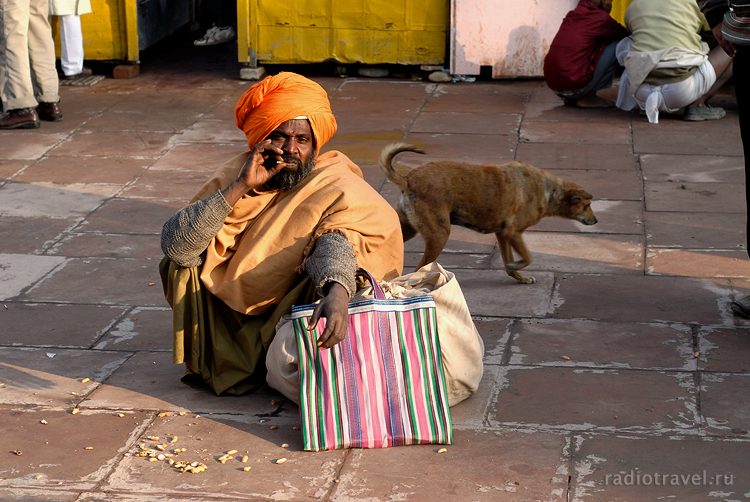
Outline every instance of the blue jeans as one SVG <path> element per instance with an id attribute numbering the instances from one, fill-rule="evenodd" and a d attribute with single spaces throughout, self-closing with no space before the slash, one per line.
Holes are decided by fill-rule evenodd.
<path id="1" fill-rule="evenodd" d="M 619 63 L 616 58 L 615 49 L 620 40 L 612 42 L 605 46 L 599 59 L 591 80 L 585 88 L 575 91 L 556 91 L 557 95 L 572 101 L 576 101 L 591 93 L 601 89 L 610 88 L 613 82 L 615 71 L 619 67 Z"/>

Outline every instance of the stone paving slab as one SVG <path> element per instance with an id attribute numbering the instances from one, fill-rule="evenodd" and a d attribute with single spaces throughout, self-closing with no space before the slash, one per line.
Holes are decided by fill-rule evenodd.
<path id="1" fill-rule="evenodd" d="M 155 113 L 151 111 L 123 111 L 109 110 L 86 122 L 82 130 L 105 132 L 120 131 L 132 131 L 172 133 L 187 129 L 202 116 L 197 112 L 185 112 L 179 107 L 177 110 L 169 113 Z"/>
<path id="2" fill-rule="evenodd" d="M 22 295 L 23 300 L 85 303 L 96 299 L 96 303 L 105 304 L 156 306 L 166 306 L 158 270 L 160 259 L 150 258 L 135 259 L 131 258 L 124 259 L 102 258 L 70 258 L 60 267 Z"/>
<path id="3" fill-rule="evenodd" d="M 0 391 L 0 404 L 14 405 L 38 405 L 42 406 L 71 407 L 78 404 L 84 396 L 92 391 L 116 369 L 124 363 L 130 355 L 119 352 L 95 351 L 54 348 L 18 348 L 0 347 L 0 382 L 4 383 Z"/>
<path id="4" fill-rule="evenodd" d="M 703 183 L 653 182 L 645 181 L 644 188 L 647 211 L 715 212 L 742 212 L 745 196 L 744 186 L 738 183 Z M 721 199 L 722 203 L 718 205 L 718 199 Z"/>
<path id="5" fill-rule="evenodd" d="M 108 200 L 91 213 L 75 230 L 83 232 L 97 232 L 117 234 L 151 234 L 160 235 L 164 223 L 188 202 L 182 200 L 171 202 L 166 202 L 162 200 L 138 200 L 122 198 L 114 198 Z"/>
<path id="6" fill-rule="evenodd" d="M 173 134 L 169 133 L 137 132 L 126 131 L 124 132 L 83 132 L 75 135 L 51 149 L 47 154 L 54 157 L 61 156 L 99 156 L 126 157 L 142 159 L 156 159 L 167 151 L 169 142 L 173 140 Z"/>
<path id="7" fill-rule="evenodd" d="M 427 133 L 485 134 L 496 134 L 500 135 L 517 134 L 522 116 L 513 114 L 450 112 L 435 112 L 429 113 L 425 112 L 420 115 L 412 127 L 412 132 Z"/>
<path id="8" fill-rule="evenodd" d="M 0 465 L 0 495 L 13 493 L 12 488 L 20 489 L 14 493 L 22 495 L 28 490 L 32 492 L 25 495 L 33 501 L 37 494 L 36 490 L 47 493 L 47 500 L 66 500 L 70 490 L 83 491 L 95 488 L 121 459 L 123 454 L 142 432 L 150 417 L 145 412 L 125 412 L 123 417 L 110 410 L 82 410 L 73 416 L 70 409 L 11 408 L 0 408 L 0 427 L 5 438 L 4 442 L 12 451 L 21 451 L 22 455 L 9 455 L 3 450 L 3 461 Z M 51 495 L 60 491 L 60 495 Z M 13 497 L 5 500 L 17 500 Z"/>
<path id="9" fill-rule="evenodd" d="M 32 161 L 0 159 L 0 178 L 3 183 L 8 179 L 9 179 L 26 167 L 31 164 Z"/>
<path id="10" fill-rule="evenodd" d="M 101 257 L 148 258 L 161 259 L 163 255 L 158 236 L 152 235 L 113 235 L 84 233 L 78 234 L 70 233 L 57 243 L 49 250 L 49 254 L 59 254 L 70 257 Z"/>
<path id="11" fill-rule="evenodd" d="M 722 441 L 671 441 L 667 439 L 651 439 L 647 441 L 625 437 L 587 436 L 579 437 L 572 477 L 572 500 L 578 502 L 591 500 L 606 501 L 638 500 L 647 501 L 678 500 L 688 502 L 704 502 L 708 500 L 742 500 L 750 490 L 750 483 L 743 469 L 748 444 Z M 659 485 L 655 480 L 658 473 Z"/>
<path id="12" fill-rule="evenodd" d="M 190 144 L 179 144 L 174 147 L 150 166 L 150 170 L 173 170 L 182 172 L 187 171 L 201 172 L 207 179 L 225 162 L 235 156 L 247 151 L 247 145 L 234 143 L 222 143 L 214 144 L 192 143 Z M 177 176 L 182 173 L 173 173 Z"/>
<path id="13" fill-rule="evenodd" d="M 23 133 L 5 131 L 0 133 L 0 141 L 4 145 L 0 152 L 0 158 L 8 160 L 34 160 L 44 155 L 68 136 L 64 133 L 50 134 L 45 135 L 30 133 Z"/>
<path id="14" fill-rule="evenodd" d="M 11 346 L 37 346 L 88 349 L 124 315 L 126 309 L 122 307 L 90 305 L 6 302 L 0 313 L 0 323 L 3 327 L 0 344 Z"/>
<path id="15" fill-rule="evenodd" d="M 605 235 L 540 232 L 526 232 L 523 238 L 528 250 L 532 253 L 532 263 L 523 270 L 527 272 L 542 270 L 560 273 L 641 274 L 643 270 L 644 243 L 636 242 L 641 238 L 630 235 Z M 503 261 L 498 249 L 494 251 L 490 265 L 494 268 L 504 269 Z"/>
<path id="16" fill-rule="evenodd" d="M 631 134 L 629 124 L 623 123 L 618 124 L 608 123 L 588 123 L 573 122 L 567 123 L 535 122 L 525 121 L 521 128 L 520 135 L 520 142 L 591 144 L 630 144 Z"/>
<path id="17" fill-rule="evenodd" d="M 179 136 L 178 141 L 182 143 L 228 143 L 233 142 L 246 143 L 247 139 L 242 131 L 237 128 L 233 123 L 228 123 L 225 121 L 201 121 L 194 124 L 188 128 Z"/>
<path id="18" fill-rule="evenodd" d="M 670 181 L 681 183 L 735 183 L 741 181 L 744 176 L 744 166 L 742 157 L 705 156 L 693 155 L 669 155 L 645 154 L 640 156 L 640 160 L 644 179 L 649 181 L 658 182 Z"/>
<path id="19" fill-rule="evenodd" d="M 229 396 L 219 397 L 209 390 L 197 390 L 179 381 L 185 369 L 183 364 L 173 364 L 171 351 L 157 351 L 151 350 L 137 352 L 125 362 L 101 385 L 88 395 L 81 405 L 90 408 L 142 409 L 173 412 L 188 411 L 203 413 L 230 413 L 247 414 L 267 420 L 271 424 L 299 425 L 299 415 L 296 405 L 286 400 L 278 394 L 253 394 L 237 397 Z M 117 350 L 115 346 L 109 345 L 110 350 Z M 278 404 L 271 404 L 273 400 Z"/>
<path id="20" fill-rule="evenodd" d="M 750 331 L 747 327 L 723 329 L 715 327 L 707 327 L 699 331 L 699 347 L 701 355 L 699 359 L 699 369 L 716 372 L 750 372 L 750 361 L 746 355 Z"/>
<path id="21" fill-rule="evenodd" d="M 695 370 L 698 366 L 694 354 L 691 328 L 687 325 L 655 323 L 649 324 L 638 324 L 556 319 L 521 319 L 512 326 L 512 335 L 510 364 L 570 367 L 641 369 Z"/>
<path id="22" fill-rule="evenodd" d="M 61 257 L 40 256 L 21 254 L 0 254 L 0 300 L 8 299 L 18 295 L 41 279 L 50 272 L 64 265 L 65 259 Z"/>
<path id="23" fill-rule="evenodd" d="M 436 496 L 458 501 L 563 501 L 568 477 L 558 475 L 566 440 L 560 436 L 541 434 L 532 436 L 518 433 L 501 433 L 470 431 L 455 431 L 453 445 L 447 447 L 447 452 L 438 455 L 436 444 L 392 449 L 352 450 L 341 471 L 340 482 L 331 494 L 331 501 L 359 500 L 404 500 L 425 501 L 434 500 Z"/>
<path id="24" fill-rule="evenodd" d="M 177 172 L 169 170 L 150 170 L 141 177 L 134 183 L 123 190 L 120 195 L 126 198 L 169 200 L 182 200 L 186 202 L 204 185 L 208 178 L 207 173 L 198 171 Z"/>
<path id="25" fill-rule="evenodd" d="M 301 436 L 288 425 L 272 431 L 269 426 L 234 415 L 186 416 L 168 416 L 155 418 L 144 432 L 142 437 L 154 436 L 165 442 L 172 435 L 179 437 L 175 443 L 168 443 L 168 448 L 188 448 L 185 452 L 172 458 L 177 461 L 183 459 L 202 462 L 208 466 L 207 471 L 197 474 L 183 473 L 163 461 L 149 462 L 148 458 L 128 456 L 122 459 L 100 488 L 106 493 L 128 492 L 137 493 L 145 497 L 180 496 L 214 497 L 219 487 L 225 500 L 324 500 L 332 489 L 342 465 L 349 454 L 346 450 L 312 453 L 302 451 Z M 238 450 L 235 458 L 222 464 L 216 460 L 231 449 Z M 249 456 L 247 463 L 240 462 L 243 455 Z M 283 464 L 275 463 L 282 458 L 288 459 Z M 249 472 L 242 469 L 247 466 L 252 467 Z M 138 449 L 132 448 L 129 453 L 135 453 Z"/>
<path id="26" fill-rule="evenodd" d="M 533 274 L 537 281 L 533 284 L 521 284 L 509 276 L 505 271 L 489 270 L 455 269 L 454 272 L 463 292 L 472 315 L 477 316 L 502 317 L 512 315 L 516 317 L 527 317 L 544 316 L 551 312 L 552 308 L 551 304 L 554 280 L 554 274 L 547 272 L 538 272 Z"/>
<path id="27" fill-rule="evenodd" d="M 129 312 L 127 316 L 123 317 L 107 334 L 99 339 L 94 348 L 100 350 L 113 350 L 134 351 L 155 350 L 172 351 L 172 310 L 167 308 L 145 307 L 136 307 Z"/>
<path id="28" fill-rule="evenodd" d="M 144 174 L 144 170 L 148 167 L 149 162 L 142 159 L 114 158 L 106 158 L 92 157 L 88 158 L 76 157 L 59 157 L 51 158 L 47 157 L 26 169 L 13 180 L 24 183 L 49 182 L 59 184 L 70 184 L 79 183 L 83 180 L 90 184 L 117 184 L 123 186 Z"/>
<path id="29" fill-rule="evenodd" d="M 415 144 L 428 155 L 416 157 L 412 154 L 411 162 L 418 162 L 417 165 L 436 160 L 451 160 L 473 164 L 502 164 L 513 160 L 517 141 L 513 136 L 497 136 L 486 134 L 446 134 L 424 133 L 410 133 L 406 141 Z M 406 158 L 410 156 L 402 154 L 402 157 Z"/>
<path id="30" fill-rule="evenodd" d="M 496 94 L 482 93 L 469 94 L 449 93 L 436 93 L 434 96 L 424 107 L 424 112 L 458 112 L 481 113 L 491 112 L 494 113 L 506 113 L 515 114 L 522 113 L 527 97 L 524 93 L 514 94 L 510 94 L 500 93 Z"/>
<path id="31" fill-rule="evenodd" d="M 646 259 L 646 270 L 650 273 L 664 275 L 673 275 L 699 277 L 733 277 L 750 278 L 750 263 L 747 259 L 747 251 L 695 250 L 665 249 L 649 248 Z"/>
<path id="32" fill-rule="evenodd" d="M 624 432 L 652 435 L 668 435 L 676 433 L 698 434 L 700 423 L 697 407 L 697 389 L 689 372 L 674 372 L 569 368 L 510 366 L 501 376 L 503 383 L 490 409 L 489 424 L 530 428 L 534 430 Z M 633 392 L 634 388 L 640 389 L 638 393 Z"/>
<path id="33" fill-rule="evenodd" d="M 571 274 L 561 281 L 555 295 L 553 315 L 568 318 L 582 318 L 626 322 L 674 322 L 683 323 L 698 322 L 702 324 L 722 325 L 731 321 L 731 314 L 727 313 L 730 293 L 729 283 L 721 279 L 702 279 L 678 277 L 650 277 L 623 275 L 577 275 Z"/>
<path id="34" fill-rule="evenodd" d="M 730 134 L 713 132 L 700 134 L 677 134 L 667 131 L 661 131 L 657 128 L 641 133 L 633 132 L 633 147 L 635 152 L 641 154 L 672 154 L 679 153 L 685 155 L 716 155 L 740 157 L 743 155 L 742 146 L 738 133 Z"/>
<path id="35" fill-rule="evenodd" d="M 715 248 L 724 249 L 746 249 L 745 237 L 746 219 L 745 214 L 737 213 L 724 213 L 719 217 L 714 213 L 703 213 L 689 212 L 683 213 L 668 211 L 663 212 L 649 211 L 644 214 L 645 231 L 651 247 L 661 247 L 707 249 Z"/>
<path id="36" fill-rule="evenodd" d="M 631 120 L 630 114 L 615 108 L 584 109 L 566 106 L 563 104 L 561 99 L 555 96 L 556 101 L 545 101 L 533 100 L 526 106 L 524 116 L 525 120 L 536 121 L 567 122 L 582 122 L 625 123 L 629 125 Z"/>
<path id="37" fill-rule="evenodd" d="M 27 217 L 31 216 L 64 217 L 73 216 L 78 217 L 85 216 L 101 204 L 107 197 L 96 194 L 91 194 L 54 187 L 48 187 L 22 183 L 10 183 L 0 187 L 0 213 L 6 215 Z"/>
<path id="38" fill-rule="evenodd" d="M 516 160 L 526 162 L 543 169 L 590 170 L 637 170 L 637 164 L 632 152 L 632 146 L 624 144 L 618 145 L 584 144 L 578 145 L 574 148 L 564 144 L 530 143 L 519 143 L 516 155 Z"/>
<path id="39" fill-rule="evenodd" d="M 749 374 L 714 373 L 708 374 L 704 373 L 701 377 L 701 410 L 709 432 L 722 435 L 730 433 L 750 439 L 750 420 L 747 415 L 750 410 L 750 403 L 746 400 L 737 397 L 746 394 L 750 380 Z"/>
<path id="40" fill-rule="evenodd" d="M 13 254 L 39 254 L 54 244 L 64 232 L 79 223 L 80 218 L 52 218 L 44 216 L 33 217 L 13 216 L 8 215 L 0 217 L 0 253 Z"/>

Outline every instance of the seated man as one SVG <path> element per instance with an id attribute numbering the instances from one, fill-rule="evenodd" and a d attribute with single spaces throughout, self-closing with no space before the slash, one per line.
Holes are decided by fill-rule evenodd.
<path id="1" fill-rule="evenodd" d="M 584 107 L 606 107 L 613 106 L 612 102 L 597 96 L 596 91 L 612 87 L 615 70 L 620 66 L 614 54 L 618 42 L 629 34 L 627 30 L 609 15 L 612 8 L 612 0 L 580 0 L 577 7 L 566 15 L 555 37 L 545 58 L 543 67 L 545 80 L 548 86 L 569 105 Z"/>
<path id="2" fill-rule="evenodd" d="M 674 113 L 685 106 L 684 119 L 694 121 L 719 119 L 725 115 L 725 110 L 708 106 L 707 101 L 726 81 L 732 74 L 731 58 L 719 46 L 709 52 L 706 44 L 701 42 L 701 31 L 710 29 L 695 0 L 634 0 L 629 6 L 625 15 L 626 26 L 632 33 L 632 40 L 624 39 L 617 47 L 618 58 L 626 69 L 620 81 L 617 106 L 629 111 L 637 105 L 644 111 L 651 123 L 658 123 L 658 112 Z"/>
<path id="3" fill-rule="evenodd" d="M 360 265 L 379 279 L 392 279 L 402 274 L 403 244 L 398 216 L 388 203 L 363 179 L 360 169 L 341 153 L 333 151 L 318 156 L 318 152 L 337 130 L 326 93 L 317 83 L 293 73 L 280 73 L 250 87 L 236 106 L 236 123 L 246 134 L 251 150 L 238 156 L 223 165 L 184 208 L 164 224 L 161 246 L 165 254 L 160 269 L 166 297 L 174 312 L 174 362 L 187 365 L 182 381 L 194 386 L 211 388 L 217 395 L 267 391 L 265 360 L 278 320 L 296 304 L 307 304 L 323 296 L 315 314 L 327 318 L 327 327 L 317 343 L 326 349 L 343 340 L 347 330 L 348 300 L 355 292 L 354 270 Z"/>

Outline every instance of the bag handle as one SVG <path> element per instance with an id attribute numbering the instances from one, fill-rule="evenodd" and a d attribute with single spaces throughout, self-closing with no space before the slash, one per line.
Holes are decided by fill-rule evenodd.
<path id="1" fill-rule="evenodd" d="M 385 294 L 382 289 L 372 275 L 364 269 L 360 268 L 356 269 L 355 276 L 359 276 L 369 280 L 373 287 L 374 293 L 376 299 L 386 299 Z"/>

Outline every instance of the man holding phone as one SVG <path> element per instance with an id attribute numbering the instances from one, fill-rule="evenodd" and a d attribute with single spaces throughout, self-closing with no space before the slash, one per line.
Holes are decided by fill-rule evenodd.
<path id="1" fill-rule="evenodd" d="M 283 72 L 252 86 L 238 102 L 235 113 L 237 126 L 245 132 L 251 150 L 225 163 L 183 209 L 167 221 L 162 232 L 162 246 L 165 256 L 160 268 L 166 297 L 174 312 L 174 362 L 187 364 L 183 382 L 200 387 L 210 387 L 217 395 L 266 391 L 265 355 L 281 316 L 291 311 L 291 306 L 320 300 L 310 325 L 320 317 L 327 318 L 325 331 L 318 340 L 319 348 L 330 348 L 345 338 L 348 322 L 348 301 L 356 289 L 354 278 L 356 267 L 365 268 L 378 279 L 393 279 L 401 274 L 403 263 L 403 243 L 398 216 L 388 203 L 362 178 L 361 170 L 340 152 L 332 151 L 319 155 L 320 148 L 337 130 L 326 92 L 316 83 L 296 74 Z"/>

